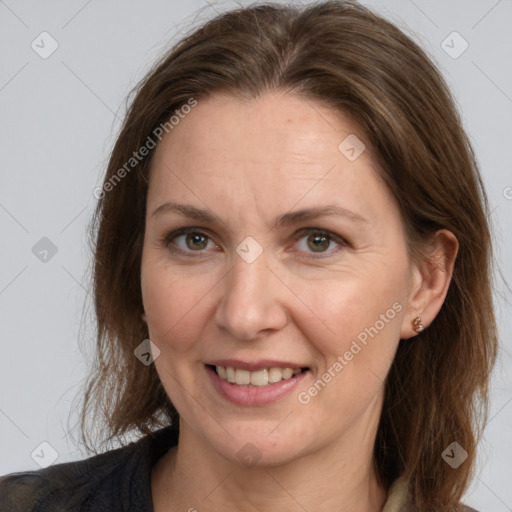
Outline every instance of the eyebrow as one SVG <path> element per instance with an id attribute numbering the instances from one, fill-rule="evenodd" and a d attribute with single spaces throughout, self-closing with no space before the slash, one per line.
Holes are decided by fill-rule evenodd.
<path id="1" fill-rule="evenodd" d="M 359 224 L 368 224 L 368 220 L 356 213 L 337 205 L 325 205 L 327 206 L 316 207 L 289 212 L 278 217 L 274 227 L 282 227 L 312 220 L 318 217 L 325 216 L 340 216 L 345 217 Z M 152 217 L 164 214 L 166 212 L 172 212 L 203 222 L 212 224 L 216 222 L 216 216 L 209 211 L 205 209 L 198 208 L 192 205 L 180 204 L 168 201 L 155 209 L 151 215 Z"/>

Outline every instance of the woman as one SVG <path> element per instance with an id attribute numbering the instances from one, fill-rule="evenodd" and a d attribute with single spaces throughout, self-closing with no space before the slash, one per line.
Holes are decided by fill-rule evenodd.
<path id="1" fill-rule="evenodd" d="M 103 423 L 105 440 L 136 432 L 146 435 L 139 441 L 80 462 L 57 465 L 38 472 L 9 475 L 0 481 L 3 510 L 72 510 L 203 511 L 234 510 L 445 511 L 474 510 L 460 503 L 472 475 L 478 441 L 485 418 L 489 375 L 495 359 L 497 341 L 490 286 L 491 250 L 486 198 L 472 150 L 443 79 L 421 49 L 393 25 L 356 3 L 332 1 L 305 8 L 265 5 L 231 11 L 205 24 L 166 55 L 140 85 L 110 159 L 92 228 L 95 239 L 95 302 L 98 321 L 97 364 L 87 389 L 82 416 L 85 441 Z"/>

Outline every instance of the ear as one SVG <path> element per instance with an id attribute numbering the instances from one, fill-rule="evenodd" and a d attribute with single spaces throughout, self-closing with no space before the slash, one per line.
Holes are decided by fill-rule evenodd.
<path id="1" fill-rule="evenodd" d="M 426 328 L 431 324 L 439 312 L 446 297 L 450 284 L 459 245 L 457 239 L 450 231 L 444 229 L 436 232 L 427 245 L 424 258 L 414 264 L 408 306 L 401 329 L 401 339 L 408 339 L 418 334 L 414 329 L 413 322 L 417 317 L 421 317 L 421 324 Z"/>

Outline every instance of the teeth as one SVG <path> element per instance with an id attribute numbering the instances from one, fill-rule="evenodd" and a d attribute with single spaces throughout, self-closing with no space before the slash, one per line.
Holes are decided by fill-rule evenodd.
<path id="1" fill-rule="evenodd" d="M 286 380 L 292 377 L 293 375 L 293 369 L 289 368 L 286 368 L 282 370 L 282 378 Z"/>
<path id="2" fill-rule="evenodd" d="M 266 386 L 266 385 L 276 383 L 282 380 L 287 380 L 298 374 L 302 371 L 300 368 L 295 369 L 289 368 L 283 368 L 273 367 L 268 369 L 264 369 L 256 371 L 250 371 L 242 369 L 236 369 L 232 367 L 228 367 L 216 366 L 216 372 L 221 378 L 237 385 L 241 385 Z"/>
<path id="3" fill-rule="evenodd" d="M 283 375 L 282 370 L 279 368 L 270 368 L 269 373 L 269 380 L 271 383 L 275 383 L 280 381 L 281 379 L 282 381 Z"/>
<path id="4" fill-rule="evenodd" d="M 235 372 L 235 383 L 238 385 L 246 385 L 250 384 L 251 378 L 251 372 L 244 370 L 240 369 L 236 369 Z"/>
<path id="5" fill-rule="evenodd" d="M 266 369 L 262 369 L 262 370 L 250 372 L 250 382 L 252 385 L 259 386 L 264 386 L 268 384 L 269 377 L 268 374 L 268 370 Z M 238 369 L 237 372 L 239 371 Z"/>

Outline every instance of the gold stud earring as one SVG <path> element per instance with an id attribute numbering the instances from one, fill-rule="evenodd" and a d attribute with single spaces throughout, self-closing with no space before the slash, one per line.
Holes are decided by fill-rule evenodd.
<path id="1" fill-rule="evenodd" d="M 424 330 L 424 326 L 421 322 L 421 317 L 417 317 L 412 321 L 413 329 L 416 333 L 419 333 Z"/>

